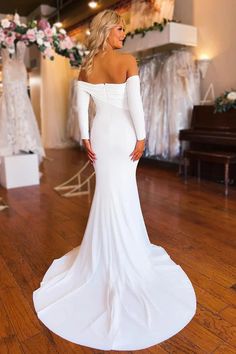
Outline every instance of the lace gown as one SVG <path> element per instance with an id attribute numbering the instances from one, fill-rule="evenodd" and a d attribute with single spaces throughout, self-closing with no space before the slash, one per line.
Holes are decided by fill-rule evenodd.
<path id="1" fill-rule="evenodd" d="M 27 74 L 24 62 L 25 51 L 26 47 L 23 42 L 18 42 L 17 45 L 16 52 L 11 59 L 6 48 L 1 50 L 3 67 L 2 71 L 3 79 L 3 94 L 0 100 L 0 156 L 3 156 L 17 154 L 21 152 L 34 152 L 38 155 L 40 160 L 44 155 L 44 150 L 42 146 L 40 135 L 36 120 L 27 91 Z"/>
<path id="2" fill-rule="evenodd" d="M 33 293 L 34 305 L 39 318 L 49 329 L 67 340 L 83 345 L 103 350 L 132 350 L 145 348 L 163 341 L 180 331 L 194 316 L 196 309 L 196 297 L 191 282 L 181 267 L 173 262 L 163 247 L 150 244 L 141 210 L 136 181 L 136 169 L 138 162 L 132 162 L 129 156 L 134 148 L 137 139 L 143 139 L 145 135 L 143 113 L 139 85 L 139 78 L 136 74 L 122 84 L 92 84 L 81 81 L 78 82 L 78 105 L 82 138 L 90 137 L 92 146 L 98 158 L 94 164 L 96 175 L 96 186 L 88 222 L 82 243 L 61 258 L 54 260 L 44 277 L 40 288 Z M 90 134 L 88 130 L 88 106 L 90 95 L 96 103 L 96 113 Z"/>

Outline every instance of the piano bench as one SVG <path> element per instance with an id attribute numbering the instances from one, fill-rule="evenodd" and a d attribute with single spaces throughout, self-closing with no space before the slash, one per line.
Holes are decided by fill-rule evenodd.
<path id="1" fill-rule="evenodd" d="M 198 179 L 199 183 L 200 181 L 201 165 L 201 161 L 212 162 L 224 164 L 224 172 L 225 170 L 224 176 L 225 192 L 225 196 L 229 195 L 228 194 L 229 171 L 229 165 L 232 164 L 236 164 L 236 153 L 224 152 L 208 152 L 192 150 L 185 150 L 183 155 L 184 159 L 184 170 L 185 182 L 187 179 L 187 171 L 188 159 L 193 159 L 197 160 L 198 164 L 198 173 L 197 171 Z"/>

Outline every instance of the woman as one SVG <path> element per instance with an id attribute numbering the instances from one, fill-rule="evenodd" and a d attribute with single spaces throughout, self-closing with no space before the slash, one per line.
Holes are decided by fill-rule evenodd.
<path id="1" fill-rule="evenodd" d="M 38 316 L 45 325 L 60 336 L 76 343 L 103 350 L 132 350 L 145 348 L 165 340 L 180 331 L 192 318 L 196 309 L 196 297 L 190 281 L 180 266 L 175 264 L 163 248 L 150 243 L 146 230 L 140 206 L 135 175 L 138 162 L 144 149 L 145 135 L 144 118 L 140 93 L 139 77 L 135 59 L 131 55 L 119 53 L 115 50 L 121 48 L 124 37 L 124 25 L 120 16 L 115 11 L 105 10 L 97 15 L 92 21 L 89 42 L 90 53 L 85 62 L 78 81 L 78 105 L 81 134 L 90 160 L 93 164 L 96 174 L 96 187 L 88 222 L 82 244 L 61 258 L 54 261 L 44 277 L 41 287 L 34 294 L 34 303 Z M 88 105 L 91 96 L 96 104 L 96 114 L 90 133 L 88 121 Z"/>

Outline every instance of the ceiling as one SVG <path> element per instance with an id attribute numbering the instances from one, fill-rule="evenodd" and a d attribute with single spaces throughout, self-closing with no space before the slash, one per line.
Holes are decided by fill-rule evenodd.
<path id="1" fill-rule="evenodd" d="M 0 13 L 5 14 L 11 14 L 15 12 L 15 11 L 19 13 L 22 16 L 27 16 L 40 5 L 43 3 L 44 4 L 50 5 L 56 7 L 57 0 L 5 0 L 5 1 L 1 1 L 0 6 Z"/>
<path id="2" fill-rule="evenodd" d="M 75 25 L 102 10 L 115 4 L 121 2 L 116 0 L 100 0 L 98 8 L 94 10 L 88 7 L 88 0 L 59 0 L 61 5 L 60 16 L 60 20 L 63 21 L 64 28 L 71 28 L 75 26 Z M 56 8 L 57 4 L 57 0 L 6 0 L 0 2 L 0 13 L 5 14 L 12 14 L 16 12 L 21 16 L 27 16 L 34 10 L 42 4 L 52 6 Z"/>

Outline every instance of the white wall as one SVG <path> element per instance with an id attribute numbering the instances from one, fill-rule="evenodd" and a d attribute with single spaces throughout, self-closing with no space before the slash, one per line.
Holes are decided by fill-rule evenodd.
<path id="1" fill-rule="evenodd" d="M 236 0 L 176 0 L 175 11 L 175 19 L 179 20 L 183 23 L 192 24 L 198 28 L 199 42 L 198 46 L 194 51 L 197 58 L 201 57 L 203 55 L 208 55 L 212 60 L 205 78 L 202 82 L 202 96 L 206 91 L 211 81 L 214 85 L 216 95 L 218 95 L 227 89 L 236 88 L 236 42 L 235 38 L 236 28 L 236 23 L 235 19 L 236 15 Z"/>

